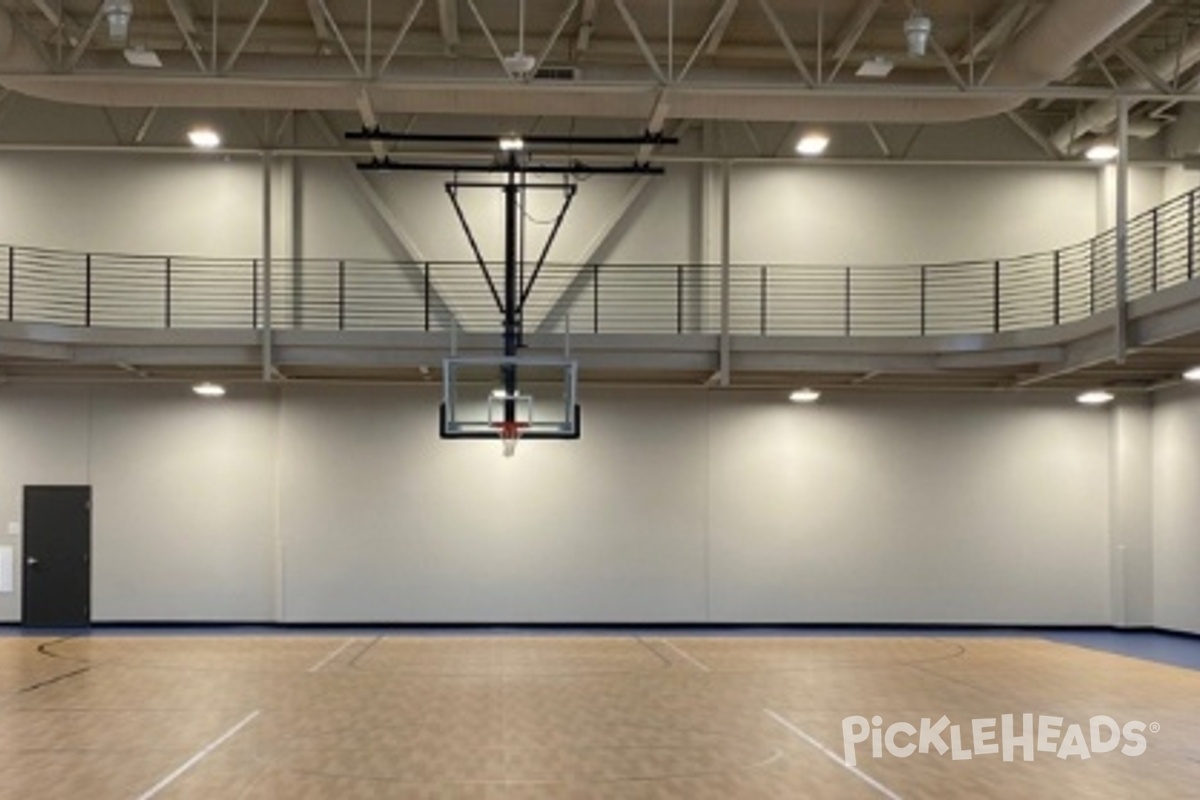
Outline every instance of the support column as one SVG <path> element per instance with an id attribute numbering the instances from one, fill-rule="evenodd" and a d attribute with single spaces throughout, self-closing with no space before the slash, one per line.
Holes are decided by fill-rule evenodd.
<path id="1" fill-rule="evenodd" d="M 518 217 L 518 195 L 520 188 L 516 166 L 516 156 L 512 153 L 503 191 L 505 207 L 505 237 L 503 335 L 505 357 L 516 357 L 520 341 L 520 326 L 517 285 L 518 270 L 517 257 Z M 504 423 L 516 422 L 516 402 L 514 398 L 517 388 L 517 367 L 510 363 L 501 367 L 505 393 L 504 410 Z"/>
<path id="2" fill-rule="evenodd" d="M 727 160 L 722 162 L 721 181 L 721 226 L 720 245 L 721 249 L 720 316 L 719 384 L 724 387 L 730 386 L 731 368 L 730 362 L 731 358 L 731 277 L 730 272 L 731 250 L 730 234 L 731 226 L 731 162 Z"/>
<path id="3" fill-rule="evenodd" d="M 1121 97 L 1118 101 L 1118 124 L 1117 139 L 1118 155 L 1116 171 L 1115 272 L 1115 359 L 1118 364 L 1124 363 L 1128 342 L 1127 295 L 1128 253 L 1128 208 L 1129 198 L 1128 123 L 1129 100 Z"/>
<path id="4" fill-rule="evenodd" d="M 262 378 L 265 383 L 271 381 L 274 374 L 272 334 L 272 245 L 273 233 L 272 216 L 271 155 L 269 151 L 264 151 L 262 158 L 262 231 L 263 263 L 262 278 L 263 322 L 261 334 L 262 356 Z"/>
<path id="5" fill-rule="evenodd" d="M 1111 623 L 1116 627 L 1142 627 L 1152 625 L 1154 596 L 1153 575 L 1152 484 L 1152 453 L 1151 400 L 1145 395 L 1120 397 L 1110 411 L 1110 529 Z"/>

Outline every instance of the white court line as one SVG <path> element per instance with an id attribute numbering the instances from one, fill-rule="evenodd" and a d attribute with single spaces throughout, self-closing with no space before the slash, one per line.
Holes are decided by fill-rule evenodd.
<path id="1" fill-rule="evenodd" d="M 318 671 L 331 662 L 351 645 L 356 640 L 352 639 L 347 639 L 338 647 L 308 669 L 307 671 L 311 673 Z"/>
<path id="2" fill-rule="evenodd" d="M 710 668 L 698 659 L 689 654 L 666 639 L 659 639 L 660 642 L 685 659 L 690 662 L 704 672 L 711 672 Z"/>
<path id="3" fill-rule="evenodd" d="M 843 767 L 890 800 L 902 800 L 900 796 L 872 777 L 845 761 L 843 757 L 836 754 L 814 738 L 771 709 L 764 709 L 765 713 L 796 736 L 817 749 L 837 764 Z"/>
<path id="4" fill-rule="evenodd" d="M 215 740 L 194 755 L 187 761 L 138 797 L 137 800 L 148 800 L 156 795 L 236 734 L 258 716 L 260 711 L 256 709 Z"/>

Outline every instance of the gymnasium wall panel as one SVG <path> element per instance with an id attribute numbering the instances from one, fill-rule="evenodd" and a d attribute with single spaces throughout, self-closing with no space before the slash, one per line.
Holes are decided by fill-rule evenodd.
<path id="1" fill-rule="evenodd" d="M 90 465 L 93 487 L 93 618 L 98 620 L 171 621 L 265 621 L 275 619 L 277 553 L 275 531 L 276 408 L 270 389 L 240 384 L 221 402 L 195 397 L 185 384 L 98 388 L 93 393 Z"/>
<path id="2" fill-rule="evenodd" d="M 1153 412 L 1153 451 L 1154 473 L 1153 502 L 1154 539 L 1154 624 L 1162 628 L 1200 633 L 1200 392 L 1192 385 L 1156 394 Z"/>
<path id="3" fill-rule="evenodd" d="M 794 407 L 766 395 L 714 396 L 710 433 L 711 618 L 715 621 L 882 622 L 1101 624 L 1109 622 L 1108 508 L 1100 499 L 1108 495 L 1107 412 L 1090 413 L 1061 398 L 1029 399 L 1013 396 L 829 396 L 813 407 Z"/>
<path id="4" fill-rule="evenodd" d="M 14 551 L 14 592 L 0 594 L 0 621 L 20 620 L 21 575 L 23 560 L 21 528 L 22 522 L 23 487 L 27 485 L 85 485 L 90 482 L 89 453 L 90 421 L 89 404 L 90 390 L 85 387 L 40 387 L 0 383 L 0 546 L 11 546 Z M 10 533 L 11 525 L 16 525 L 18 533 Z"/>
<path id="5" fill-rule="evenodd" d="M 513 622 L 648 622 L 704 619 L 705 427 L 703 403 L 671 394 L 589 390 L 580 442 L 522 442 L 514 459 L 504 459 L 497 440 L 444 442 L 437 438 L 437 388 L 422 390 L 390 388 L 288 388 L 284 394 L 279 509 L 284 551 L 286 621 Z"/>

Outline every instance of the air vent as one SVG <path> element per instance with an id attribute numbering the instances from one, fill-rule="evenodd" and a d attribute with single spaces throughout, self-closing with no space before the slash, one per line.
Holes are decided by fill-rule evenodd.
<path id="1" fill-rule="evenodd" d="M 571 66 L 542 66 L 534 73 L 534 80 L 555 81 L 575 81 L 580 79 L 581 73 L 579 68 Z"/>

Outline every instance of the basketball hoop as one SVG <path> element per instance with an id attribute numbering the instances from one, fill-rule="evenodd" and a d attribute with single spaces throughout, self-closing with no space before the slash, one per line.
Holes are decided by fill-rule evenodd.
<path id="1" fill-rule="evenodd" d="M 505 457 L 511 457 L 515 455 L 517 445 L 521 435 L 525 429 L 529 427 L 529 423 L 513 421 L 504 421 L 493 424 L 497 430 L 503 447 L 503 453 Z"/>

